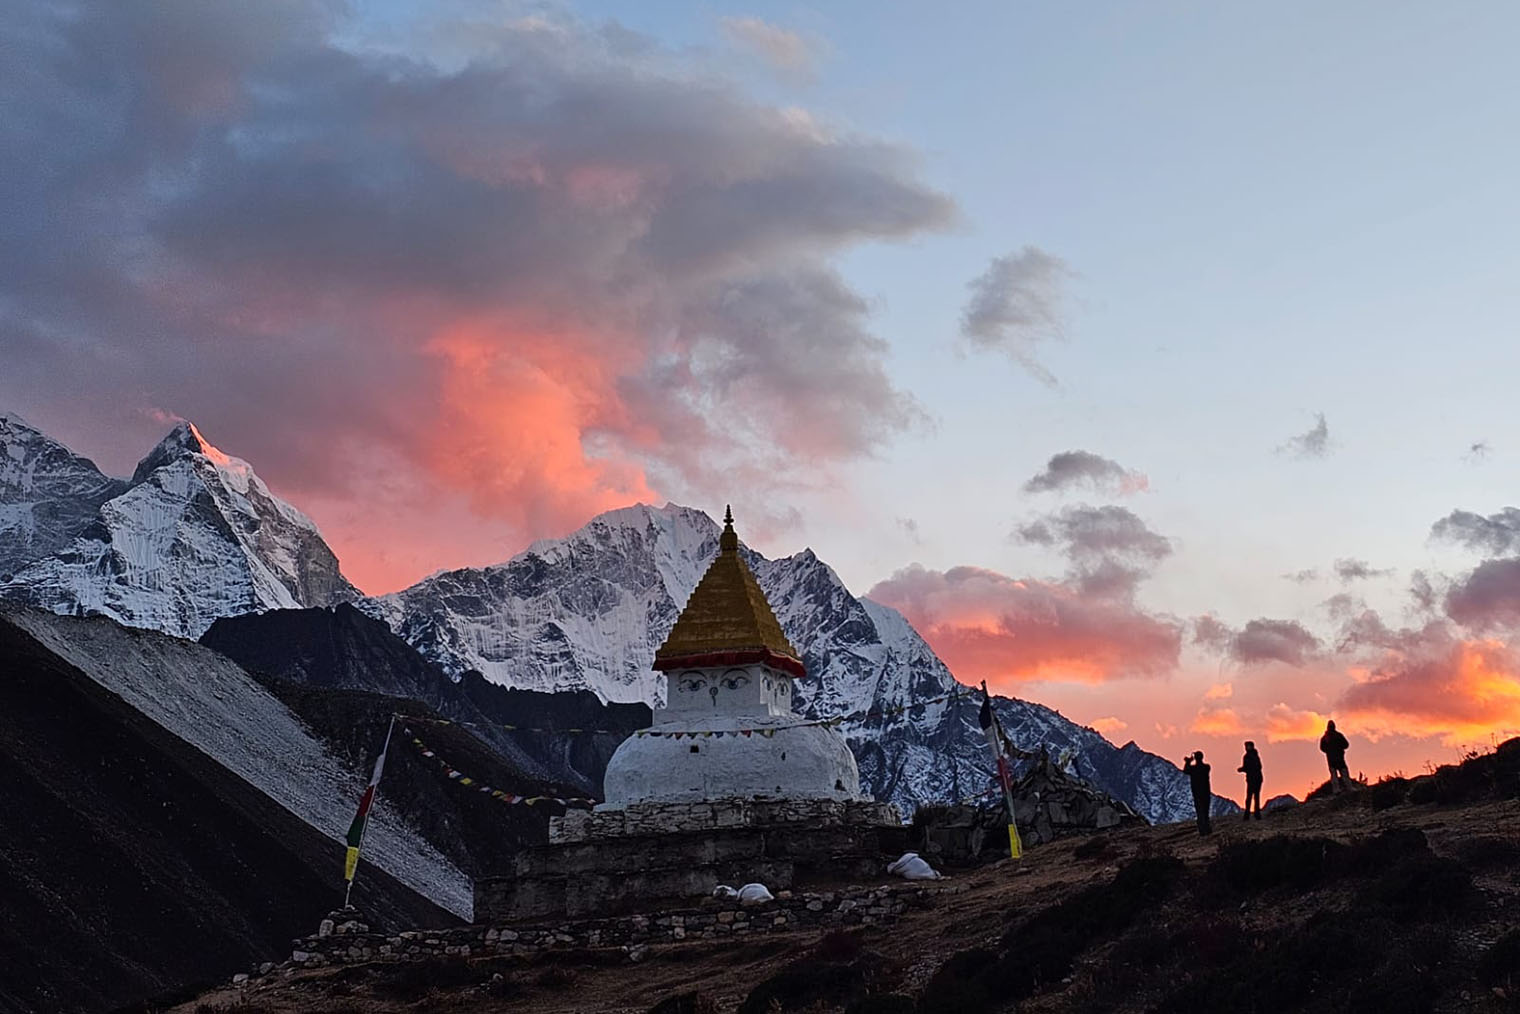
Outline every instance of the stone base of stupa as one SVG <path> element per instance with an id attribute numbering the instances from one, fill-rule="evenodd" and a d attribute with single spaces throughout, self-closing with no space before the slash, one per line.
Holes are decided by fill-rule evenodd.
<path id="1" fill-rule="evenodd" d="M 873 802 L 820 799 L 729 799 L 687 803 L 636 803 L 617 809 L 572 812 L 551 820 L 550 843 L 517 853 L 511 874 L 475 881 L 475 921 L 499 923 L 647 911 L 710 894 L 718 884 L 764 883 L 773 893 L 785 889 L 883 878 L 885 865 L 907 849 L 909 833 L 894 805 Z"/>

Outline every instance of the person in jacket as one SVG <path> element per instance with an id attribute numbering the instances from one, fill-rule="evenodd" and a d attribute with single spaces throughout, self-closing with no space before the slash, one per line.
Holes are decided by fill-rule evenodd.
<path id="1" fill-rule="evenodd" d="M 1211 831 L 1209 810 L 1211 805 L 1210 766 L 1204 762 L 1204 753 L 1196 750 L 1192 756 L 1185 758 L 1182 772 L 1190 778 L 1199 834 L 1208 835 Z"/>
<path id="2" fill-rule="evenodd" d="M 1254 814 L 1257 820 L 1261 818 L 1261 791 L 1263 780 L 1262 761 L 1253 741 L 1245 741 L 1245 751 L 1239 771 L 1245 774 L 1246 784 L 1245 810 L 1244 819 L 1249 820 L 1252 816 L 1252 808 L 1254 799 Z"/>
<path id="3" fill-rule="evenodd" d="M 1330 783 L 1333 790 L 1338 793 L 1347 790 L 1350 786 L 1349 772 L 1345 760 L 1345 754 L 1349 746 L 1348 739 L 1336 729 L 1335 721 L 1327 721 L 1326 730 L 1319 741 L 1319 748 L 1326 755 L 1330 776 Z"/>

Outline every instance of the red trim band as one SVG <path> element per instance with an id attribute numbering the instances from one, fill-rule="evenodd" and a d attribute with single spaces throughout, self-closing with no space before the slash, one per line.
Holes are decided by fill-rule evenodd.
<path id="1" fill-rule="evenodd" d="M 760 662 L 785 672 L 797 678 L 804 678 L 806 674 L 805 666 L 798 659 L 764 648 L 754 648 L 697 654 L 655 659 L 652 668 L 657 671 L 667 671 L 675 669 L 738 665 Z"/>

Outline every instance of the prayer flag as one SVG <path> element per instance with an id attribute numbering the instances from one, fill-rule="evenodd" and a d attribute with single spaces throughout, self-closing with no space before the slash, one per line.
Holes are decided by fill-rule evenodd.
<path id="1" fill-rule="evenodd" d="M 381 751 L 376 761 L 371 778 L 362 797 L 356 814 L 347 834 L 344 878 L 348 885 L 345 897 L 345 906 L 347 902 L 347 891 L 351 891 L 367 821 L 382 774 L 389 742 L 394 725 L 394 717 L 392 717 Z"/>

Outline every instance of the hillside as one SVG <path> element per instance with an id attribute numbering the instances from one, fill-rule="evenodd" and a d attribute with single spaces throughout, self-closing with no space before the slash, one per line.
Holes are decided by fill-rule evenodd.
<path id="1" fill-rule="evenodd" d="M 383 723 L 362 730 L 370 737 L 364 763 L 356 764 L 339 759 L 291 709 L 228 658 L 194 643 L 147 630 L 125 627 L 105 617 L 65 617 L 23 607 L 2 606 L 0 624 L 16 626 L 161 727 L 207 755 L 284 806 L 309 825 L 338 841 L 345 835 L 385 730 Z M 468 918 L 472 903 L 470 878 L 432 846 L 382 795 L 366 830 L 366 856 L 374 864 L 457 915 Z"/>
<path id="2" fill-rule="evenodd" d="M 341 846 L 194 746 L 163 728 L 19 627 L 0 620 L 0 813 L 7 814 L 0 837 L 0 1012 L 98 1011 L 192 983 L 215 981 L 255 961 L 279 958 L 293 936 L 341 899 Z M 380 870 L 368 867 L 354 894 L 377 921 L 393 925 L 447 926 L 453 917 Z"/>
<path id="3" fill-rule="evenodd" d="M 557 794 L 601 796 L 603 771 L 624 734 L 650 724 L 650 708 L 641 704 L 604 704 L 588 691 L 552 693 L 507 689 L 468 671 L 456 681 L 378 621 L 346 603 L 327 609 L 282 610 L 218 619 L 201 638 L 201 643 L 231 658 L 256 677 L 275 681 L 270 686 L 290 703 L 277 684 L 299 684 L 318 690 L 357 690 L 421 702 L 447 718 L 469 725 L 472 734 L 490 745 L 518 779 L 556 782 L 565 789 Z M 503 729 L 503 725 L 540 729 L 594 729 L 621 730 L 611 735 L 560 735 Z"/>
<path id="4" fill-rule="evenodd" d="M 176 1010 L 188 1014 L 226 1009 L 286 1014 L 322 1011 L 681 1012 L 849 1011 L 853 1014 L 970 1014 L 1012 1010 L 1053 1013 L 1238 1011 L 1499 1012 L 1520 1010 L 1520 740 L 1513 739 L 1491 755 L 1408 782 L 1393 782 L 1274 813 L 1258 823 L 1227 819 L 1205 840 L 1186 827 L 1140 828 L 1040 847 L 1018 865 L 1008 860 L 954 876 L 893 926 L 655 945 L 636 962 L 617 948 L 402 963 L 382 962 L 277 975 L 241 991 L 220 989 Z"/>

